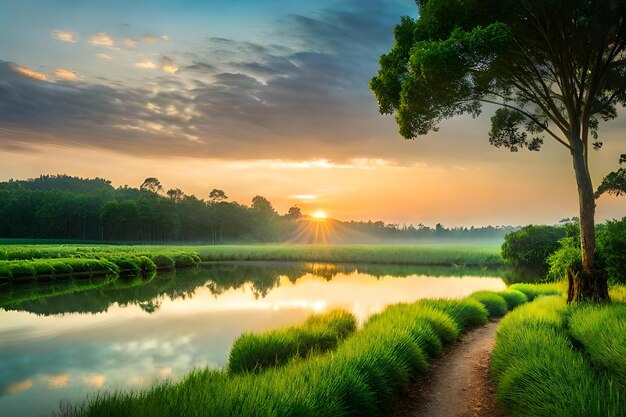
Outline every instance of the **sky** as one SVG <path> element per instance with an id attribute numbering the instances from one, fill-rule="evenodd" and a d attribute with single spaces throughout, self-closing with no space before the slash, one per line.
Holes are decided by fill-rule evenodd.
<path id="1" fill-rule="evenodd" d="M 488 145 L 490 108 L 480 118 L 458 117 L 442 123 L 439 131 L 410 141 L 400 138 L 393 116 L 381 116 L 367 82 L 377 71 L 379 55 L 392 47 L 392 29 L 402 15 L 417 16 L 414 0 L 314 0 L 303 2 L 280 0 L 133 0 L 88 1 L 84 0 L 24 0 L 0 3 L 0 181 L 58 174 L 111 179 L 114 186 L 139 186 L 146 177 L 157 177 L 166 189 L 175 187 L 204 199 L 213 188 L 223 189 L 232 201 L 248 204 L 254 195 L 265 195 L 282 214 L 295 204 L 308 214 L 320 209 L 341 220 L 382 220 L 389 223 L 457 226 L 550 223 L 578 214 L 578 202 L 571 158 L 562 146 L 548 141 L 540 152 L 511 152 Z M 626 119 L 625 115 L 601 127 L 602 149 L 591 156 L 591 168 L 595 184 L 616 167 L 620 154 L 626 152 Z M 601 220 L 626 216 L 626 198 L 603 196 L 597 203 L 597 218 Z"/>

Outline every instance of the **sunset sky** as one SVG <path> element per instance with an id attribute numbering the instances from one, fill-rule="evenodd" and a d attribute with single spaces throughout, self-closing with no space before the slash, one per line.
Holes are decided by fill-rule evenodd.
<path id="1" fill-rule="evenodd" d="M 415 0 L 356 1 L 220 0 L 202 1 L 180 0 L 24 0 L 0 2 L 0 181 L 61 173 L 86 177 L 98 176 L 112 180 L 114 185 L 139 186 L 145 177 L 158 177 L 166 189 L 176 187 L 205 199 L 212 188 L 224 189 L 231 200 L 246 204 L 257 194 L 267 197 L 282 214 L 295 203 L 307 214 L 323 208 L 334 219 L 382 220 L 394 223 L 462 225 L 552 223 L 577 214 L 578 201 L 570 157 L 564 148 L 548 141 L 541 152 L 511 152 L 491 147 L 487 141 L 490 108 L 479 118 L 461 117 L 442 123 L 439 132 L 409 142 L 399 137 L 393 116 L 381 116 L 367 82 L 377 71 L 378 56 L 392 45 L 392 28 L 402 15 L 416 16 Z M 605 174 L 617 168 L 619 155 L 626 152 L 626 113 L 620 109 L 622 117 L 601 127 L 602 150 L 592 153 L 592 170 L 596 185 Z M 626 216 L 626 198 L 603 196 L 598 203 L 598 220 Z"/>

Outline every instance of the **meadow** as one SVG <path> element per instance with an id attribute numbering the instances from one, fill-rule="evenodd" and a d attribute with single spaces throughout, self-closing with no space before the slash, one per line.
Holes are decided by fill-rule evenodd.
<path id="1" fill-rule="evenodd" d="M 194 266 L 201 262 L 230 261 L 288 261 L 383 264 L 464 267 L 476 267 L 483 268 L 505 265 L 498 246 L 412 245 L 221 245 L 207 246 L 152 246 L 146 245 L 130 246 L 108 245 L 28 245 L 18 244 L 0 246 L 0 282 L 15 282 L 48 280 L 71 275 L 91 276 L 113 274 L 136 274 L 159 270 Z"/>

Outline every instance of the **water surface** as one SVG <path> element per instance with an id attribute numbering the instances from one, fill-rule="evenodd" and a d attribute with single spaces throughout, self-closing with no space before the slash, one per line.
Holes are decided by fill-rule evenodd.
<path id="1" fill-rule="evenodd" d="M 0 408 L 2 415 L 18 417 L 48 415 L 63 402 L 78 402 L 101 390 L 141 388 L 155 381 L 182 376 L 194 367 L 223 367 L 226 363 L 230 346 L 242 332 L 259 331 L 302 322 L 310 314 L 338 307 L 350 310 L 361 322 L 390 303 L 413 301 L 420 298 L 459 298 L 478 290 L 501 290 L 506 286 L 494 271 L 413 267 L 286 263 L 218 263 L 196 269 L 156 275 L 151 277 L 70 282 L 0 289 Z"/>

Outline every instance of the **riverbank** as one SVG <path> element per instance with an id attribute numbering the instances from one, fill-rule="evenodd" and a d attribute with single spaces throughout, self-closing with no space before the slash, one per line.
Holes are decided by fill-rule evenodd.
<path id="1" fill-rule="evenodd" d="M 104 245 L 0 245 L 0 283 L 15 283 L 52 280 L 70 276 L 90 278 L 99 275 L 131 275 L 166 269 L 190 267 L 202 262 L 229 261 L 284 261 L 382 264 L 486 268 L 504 266 L 504 261 L 501 257 L 497 246 L 417 245 L 245 245 L 219 246 L 126 246 Z"/>
<path id="2" fill-rule="evenodd" d="M 258 373 L 231 374 L 226 370 L 197 370 L 179 381 L 156 385 L 146 390 L 129 392 L 110 392 L 91 399 L 87 403 L 63 410 L 61 416 L 94 416 L 115 415 L 138 416 L 160 415 L 213 416 L 233 415 L 242 416 L 286 416 L 290 415 L 313 416 L 375 416 L 384 414 L 396 394 L 413 378 L 426 372 L 429 362 L 438 355 L 442 347 L 450 344 L 472 328 L 486 323 L 490 315 L 495 316 L 499 314 L 490 304 L 510 305 L 495 292 L 486 297 L 484 292 L 478 297 L 470 297 L 459 300 L 421 300 L 415 303 L 394 305 L 373 316 L 356 332 L 339 343 L 332 352 L 310 356 L 305 360 L 295 359 L 282 366 L 275 366 Z M 535 293 L 555 293 L 552 287 L 533 287 Z"/>

